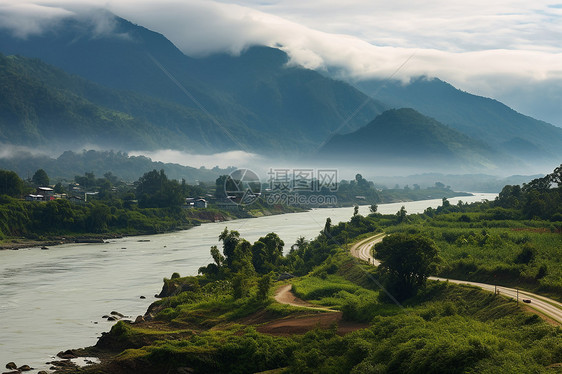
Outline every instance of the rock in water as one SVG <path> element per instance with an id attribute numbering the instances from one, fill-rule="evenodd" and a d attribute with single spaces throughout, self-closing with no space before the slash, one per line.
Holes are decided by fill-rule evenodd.
<path id="1" fill-rule="evenodd" d="M 68 350 L 66 351 L 62 351 L 57 354 L 58 357 L 64 359 L 70 359 L 77 358 L 77 356 L 72 350 Z"/>
<path id="2" fill-rule="evenodd" d="M 6 368 L 10 370 L 14 370 L 17 369 L 17 365 L 13 362 L 8 362 L 10 363 L 6 364 Z"/>
<path id="3" fill-rule="evenodd" d="M 19 371 L 29 371 L 34 369 L 32 368 L 28 365 L 23 365 L 18 368 Z"/>

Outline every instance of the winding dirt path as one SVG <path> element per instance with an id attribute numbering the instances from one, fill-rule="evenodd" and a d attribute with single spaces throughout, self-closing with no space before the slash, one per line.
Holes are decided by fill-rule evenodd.
<path id="1" fill-rule="evenodd" d="M 277 289 L 274 297 L 276 301 L 282 304 L 293 305 L 291 306 L 301 307 L 328 312 L 339 312 L 328 308 L 320 307 L 314 304 L 305 301 L 295 296 L 292 292 L 292 285 L 288 284 L 282 286 Z"/>
<path id="2" fill-rule="evenodd" d="M 312 311 L 320 311 L 321 313 L 292 316 L 275 320 L 257 327 L 257 331 L 273 335 L 282 336 L 288 336 L 296 334 L 303 334 L 316 328 L 328 329 L 337 324 L 337 334 L 342 335 L 361 329 L 368 328 L 370 324 L 343 320 L 343 313 L 339 311 L 317 306 L 301 299 L 295 296 L 291 291 L 292 285 L 288 284 L 280 287 L 276 290 L 275 296 L 275 300 L 280 303 L 309 309 Z"/>

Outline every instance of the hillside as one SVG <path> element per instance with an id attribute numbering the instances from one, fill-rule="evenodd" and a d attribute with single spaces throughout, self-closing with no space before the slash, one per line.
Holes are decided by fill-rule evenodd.
<path id="1" fill-rule="evenodd" d="M 502 103 L 492 99 L 470 94 L 460 90 L 445 82 L 438 79 L 419 78 L 406 85 L 396 81 L 387 81 L 371 80 L 358 82 L 357 86 L 366 93 L 382 101 L 395 108 L 410 107 L 447 125 L 473 138 L 480 140 L 521 160 L 528 162 L 559 159 L 562 154 L 562 129 L 542 121 L 520 114 Z"/>
<path id="2" fill-rule="evenodd" d="M 378 162 L 393 165 L 407 165 L 420 167 L 461 168 L 492 168 L 505 159 L 502 155 L 495 152 L 485 144 L 471 138 L 411 109 L 404 108 L 389 110 L 378 116 L 366 126 L 352 133 L 335 136 L 323 146 L 319 152 L 322 157 L 337 159 L 343 157 L 348 161 L 363 164 Z"/>
<path id="3" fill-rule="evenodd" d="M 132 182 L 138 179 L 145 173 L 154 169 L 159 170 L 163 169 L 169 178 L 179 180 L 184 179 L 189 183 L 194 184 L 198 181 L 205 182 L 214 182 L 220 175 L 229 174 L 234 169 L 221 169 L 216 167 L 212 169 L 187 167 L 177 164 L 157 162 L 143 156 L 130 156 L 126 153 L 109 151 L 95 151 L 91 150 L 80 152 L 67 151 L 55 159 L 44 155 L 37 156 L 27 153 L 19 153 L 10 158 L 0 158 L 0 169 L 12 170 L 23 178 L 31 176 L 38 169 L 44 169 L 51 178 L 73 180 L 76 175 L 82 175 L 86 172 L 93 172 L 97 177 L 109 172 L 125 181 Z"/>
<path id="4" fill-rule="evenodd" d="M 129 143 L 135 142 L 148 148 L 173 148 L 198 152 L 202 149 L 209 152 L 237 149 L 270 154 L 301 154 L 316 146 L 341 127 L 350 130 L 356 129 L 381 112 L 384 107 L 348 84 L 328 78 L 316 72 L 298 67 L 287 67 L 288 56 L 275 48 L 255 47 L 243 52 L 241 56 L 218 55 L 197 59 L 186 56 L 162 35 L 109 14 L 104 14 L 111 19 L 112 30 L 100 35 L 96 34 L 95 25 L 71 17 L 42 35 L 20 39 L 0 30 L 0 53 L 38 58 L 69 73 L 76 74 L 103 87 L 67 78 L 45 81 L 45 77 L 57 74 L 29 74 L 46 86 L 69 91 L 84 99 L 108 109 L 125 113 L 146 123 L 146 130 L 154 133 L 149 142 L 145 139 L 137 139 L 134 133 L 129 140 L 119 136 L 115 139 L 128 140 L 120 150 L 131 150 Z M 35 138 L 23 137 L 36 145 L 44 135 L 39 131 Z M 365 102 L 364 106 L 348 123 L 347 119 Z M 14 142 L 22 141 L 11 134 L 5 138 Z M 24 106 L 33 107 L 35 102 L 24 102 Z M 107 91 L 107 87 L 120 92 Z"/>
<path id="5" fill-rule="evenodd" d="M 136 94 L 108 89 L 76 76 L 70 75 L 38 60 L 15 56 L 0 56 L 0 142 L 30 146 L 42 146 L 51 149 L 67 149 L 70 143 L 73 148 L 88 144 L 94 144 L 104 148 L 127 149 L 154 149 L 160 147 L 187 147 L 200 151 L 212 141 L 216 144 L 228 143 L 225 135 L 220 133 L 215 137 L 206 125 L 208 121 L 194 110 L 163 102 Z"/>

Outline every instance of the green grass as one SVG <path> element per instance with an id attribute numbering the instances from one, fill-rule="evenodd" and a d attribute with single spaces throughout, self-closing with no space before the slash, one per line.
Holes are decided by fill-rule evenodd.
<path id="1" fill-rule="evenodd" d="M 234 373 L 242 373 L 255 372 L 279 368 L 287 365 L 291 352 L 297 348 L 297 343 L 292 340 L 257 333 L 254 328 L 245 326 L 235 325 L 226 329 L 207 331 L 192 337 L 190 340 L 158 341 L 152 345 L 137 349 L 126 350 L 116 358 L 119 363 L 125 364 L 129 361 L 142 362 L 148 371 L 153 370 L 160 372 L 167 372 L 172 369 L 183 366 L 192 368 L 199 372 Z"/>
<path id="2" fill-rule="evenodd" d="M 441 261 L 438 267 L 438 275 L 456 279 L 470 280 L 509 286 L 515 286 L 562 300 L 562 237 L 550 221 L 500 220 L 489 220 L 491 213 L 471 212 L 467 213 L 453 213 L 443 214 L 416 224 L 396 226 L 386 231 L 389 232 L 420 232 L 432 238 L 437 244 Z M 517 263 L 517 258 L 525 246 L 530 246 L 536 255 L 529 263 Z M 470 222 L 458 221 L 464 214 Z M 546 269 L 546 274 L 540 274 L 541 267 Z"/>
<path id="3" fill-rule="evenodd" d="M 386 313 L 376 312 L 371 322 L 371 327 L 342 337 L 326 332 L 309 333 L 300 342 L 300 346 L 288 371 L 309 373 L 313 372 L 356 373 L 368 372 L 383 373 L 393 372 L 408 373 L 550 373 L 545 367 L 562 360 L 562 331 L 543 322 L 535 315 L 522 312 L 515 303 L 475 288 L 431 282 L 427 289 L 415 298 L 404 304 L 404 309 L 386 305 Z"/>

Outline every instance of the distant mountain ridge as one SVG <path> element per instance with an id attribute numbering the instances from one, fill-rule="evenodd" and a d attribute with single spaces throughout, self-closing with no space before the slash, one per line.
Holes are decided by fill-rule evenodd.
<path id="1" fill-rule="evenodd" d="M 337 159 L 343 157 L 358 164 L 381 163 L 388 165 L 404 165 L 413 166 L 425 169 L 432 167 L 443 169 L 452 169 L 461 167 L 466 170 L 497 167 L 499 161 L 508 161 L 502 154 L 495 151 L 484 143 L 469 137 L 429 117 L 423 115 L 411 108 L 403 108 L 385 111 L 366 126 L 354 132 L 343 135 L 336 135 L 325 144 L 319 152 L 322 157 Z"/>
<path id="2" fill-rule="evenodd" d="M 421 77 L 407 84 L 396 81 L 369 80 L 357 82 L 356 86 L 364 92 L 384 102 L 390 107 L 395 108 L 410 107 L 425 115 L 432 117 L 440 122 L 473 138 L 484 142 L 523 161 L 531 162 L 562 157 L 562 129 L 542 121 L 526 116 L 515 111 L 504 104 L 495 100 L 471 94 L 460 90 L 447 83 L 436 78 L 432 79 Z"/>
<path id="3" fill-rule="evenodd" d="M 172 163 L 166 163 L 154 161 L 147 157 L 141 156 L 130 156 L 126 153 L 121 152 L 88 150 L 80 152 L 67 151 L 55 158 L 44 155 L 35 155 L 25 152 L 10 158 L 0 158 L 0 168 L 14 171 L 23 178 L 30 178 L 37 169 L 44 169 L 50 177 L 65 179 L 73 182 L 75 175 L 82 175 L 86 172 L 93 172 L 96 176 L 100 177 L 109 172 L 127 182 L 133 182 L 137 180 L 145 173 L 154 169 L 164 171 L 169 178 L 179 180 L 184 179 L 190 184 L 195 184 L 199 181 L 204 182 L 214 182 L 221 175 L 232 173 L 234 168 L 221 168 L 215 167 L 211 169 L 190 167 Z"/>

